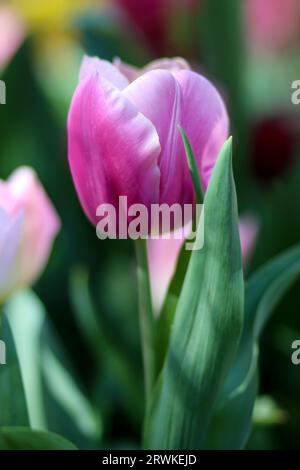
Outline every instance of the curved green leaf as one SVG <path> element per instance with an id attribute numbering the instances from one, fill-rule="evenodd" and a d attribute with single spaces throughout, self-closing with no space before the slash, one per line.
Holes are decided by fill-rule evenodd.
<path id="1" fill-rule="evenodd" d="M 291 285 L 300 274 L 300 246 L 296 246 L 267 263 L 254 274 L 246 284 L 245 322 L 241 339 L 235 361 L 229 373 L 219 398 L 209 430 L 206 447 L 218 449 L 241 449 L 245 444 L 251 428 L 253 407 L 255 402 L 257 383 L 257 366 L 253 371 L 253 364 L 257 363 L 256 351 L 255 347 L 263 328 L 274 308 Z M 228 426 L 227 422 L 236 424 Z M 249 382 L 250 376 L 254 378 Z M 231 420 L 227 421 L 230 415 Z"/>
<path id="2" fill-rule="evenodd" d="M 0 336 L 1 340 L 4 341 L 6 348 L 6 364 L 0 364 L 0 426 L 23 425 L 28 425 L 29 421 L 23 384 L 18 358 L 9 324 L 4 313 L 1 319 Z"/>
<path id="3" fill-rule="evenodd" d="M 76 450 L 76 447 L 71 442 L 56 434 L 42 431 L 35 431 L 25 427 L 2 427 L 0 430 L 0 450 Z"/>
<path id="4" fill-rule="evenodd" d="M 235 354 L 242 326 L 244 289 L 238 227 L 236 196 L 232 174 L 231 157 L 231 139 L 224 144 L 219 157 L 204 201 L 205 215 L 205 243 L 202 250 L 193 251 L 176 311 L 165 362 L 160 379 L 152 399 L 152 405 L 148 410 L 145 426 L 145 447 L 157 449 L 197 449 L 203 446 L 207 429 L 214 405 Z"/>
<path id="5" fill-rule="evenodd" d="M 24 386 L 26 399 L 31 427 L 42 430 L 47 429 L 43 398 L 42 384 L 40 371 L 41 349 L 41 334 L 46 316 L 44 306 L 34 292 L 28 289 L 18 292 L 10 299 L 6 305 L 6 310 L 8 318 L 12 331 L 19 359 Z"/>

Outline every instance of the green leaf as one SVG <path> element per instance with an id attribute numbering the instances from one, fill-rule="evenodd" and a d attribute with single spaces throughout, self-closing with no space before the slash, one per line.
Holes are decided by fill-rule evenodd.
<path id="1" fill-rule="evenodd" d="M 197 163 L 190 144 L 186 134 L 184 130 L 179 126 L 179 130 L 183 141 L 187 159 L 189 170 L 192 178 L 195 191 L 196 195 L 196 200 L 198 204 L 201 204 L 203 200 L 203 191 L 199 173 Z"/>
<path id="2" fill-rule="evenodd" d="M 177 262 L 175 273 L 170 284 L 163 306 L 157 321 L 156 330 L 156 368 L 157 374 L 159 374 L 163 365 L 169 340 L 171 328 L 180 294 L 188 265 L 190 258 L 191 251 L 185 249 L 184 244 L 180 251 Z M 194 186 L 196 195 L 196 203 L 201 204 L 203 200 L 203 190 L 195 157 L 185 131 L 179 126 L 178 126 L 184 145 L 189 169 Z"/>
<path id="3" fill-rule="evenodd" d="M 300 274 L 300 246 L 296 246 L 267 263 L 252 276 L 246 284 L 245 294 L 246 298 L 244 328 L 236 358 L 227 378 L 217 404 L 207 438 L 207 447 L 217 449 L 239 449 L 245 445 L 251 428 L 252 414 L 255 401 L 258 378 L 257 365 L 254 370 L 253 364 L 257 363 L 257 349 L 256 345 L 263 328 L 274 308 L 287 290 Z M 228 420 L 228 416 L 231 416 L 232 426 Z"/>
<path id="4" fill-rule="evenodd" d="M 258 345 L 254 343 L 251 364 L 242 382 L 227 396 L 220 399 L 217 404 L 212 417 L 206 438 L 205 447 L 207 449 L 226 450 L 243 448 L 248 437 L 251 425 L 253 409 L 258 390 Z"/>
<path id="5" fill-rule="evenodd" d="M 72 377 L 49 348 L 45 346 L 42 352 L 42 365 L 44 377 L 49 390 L 54 398 L 72 419 L 82 434 L 96 440 L 100 440 L 102 435 L 102 425 L 101 418 L 92 407 L 87 399 L 80 390 Z"/>
<path id="6" fill-rule="evenodd" d="M 259 269 L 249 280 L 246 285 L 246 308 L 245 317 L 248 327 L 253 329 L 255 338 L 258 338 L 262 330 L 274 308 L 283 296 L 300 275 L 300 244 L 279 255 Z"/>
<path id="7" fill-rule="evenodd" d="M 16 294 L 10 299 L 6 305 L 6 311 L 12 331 L 18 354 L 25 391 L 31 427 L 42 430 L 47 428 L 44 408 L 41 375 L 40 371 L 41 349 L 41 333 L 45 318 L 45 311 L 44 307 L 36 295 L 31 290 L 25 290 Z"/>
<path id="8" fill-rule="evenodd" d="M 243 314 L 244 287 L 238 228 L 238 220 L 235 188 L 232 174 L 231 147 L 231 138 L 224 145 L 220 154 L 209 185 L 204 202 L 205 218 L 205 243 L 202 250 L 193 251 L 176 311 L 165 363 L 153 397 L 151 406 L 148 410 L 145 425 L 145 447 L 157 449 L 198 449 L 203 447 L 205 436 L 214 405 L 236 352 L 241 331 Z"/>
<path id="9" fill-rule="evenodd" d="M 18 358 L 13 339 L 9 324 L 4 313 L 1 320 L 0 335 L 1 341 L 4 341 L 6 349 L 6 364 L 0 364 L 0 426 L 23 425 L 28 425 L 29 423 L 28 415 L 23 384 L 20 369 Z"/>
<path id="10" fill-rule="evenodd" d="M 98 367 L 98 374 L 96 386 L 101 388 L 101 386 L 107 387 L 107 381 L 111 382 L 111 386 L 115 391 L 115 396 L 119 396 L 120 404 L 124 407 L 124 411 L 129 415 L 135 425 L 140 427 L 141 417 L 143 414 L 143 383 L 140 379 L 136 364 L 127 358 L 119 344 L 117 337 L 111 337 L 109 330 L 106 326 L 102 315 L 97 315 L 96 307 L 89 288 L 89 277 L 86 268 L 78 266 L 72 270 L 70 280 L 70 296 L 74 313 L 75 319 L 85 341 L 93 356 Z M 108 411 L 109 402 L 105 404 L 105 411 Z M 97 388 L 96 393 L 99 400 L 99 389 Z M 120 262 L 117 267 L 120 268 Z M 100 403 L 102 403 L 100 395 Z"/>
<path id="11" fill-rule="evenodd" d="M 20 361 L 26 399 L 28 406 L 31 427 L 37 430 L 47 430 L 49 425 L 48 419 L 51 412 L 51 429 L 53 425 L 54 406 L 56 412 L 59 407 L 58 416 L 63 419 L 63 414 L 67 416 L 74 431 L 70 437 L 74 438 L 75 430 L 79 432 L 81 438 L 99 439 L 101 435 L 101 417 L 95 414 L 88 400 L 80 390 L 75 380 L 62 361 L 66 357 L 52 328 L 48 319 L 43 305 L 37 296 L 30 290 L 24 290 L 14 295 L 6 305 L 6 311 L 8 315 Z M 61 353 L 59 359 L 57 353 L 51 349 L 59 349 Z M 64 428 L 55 425 L 54 430 Z M 49 411 L 46 404 L 50 407 L 51 402 L 51 410 Z"/>
<path id="12" fill-rule="evenodd" d="M 155 340 L 154 329 L 155 325 L 152 302 L 151 294 L 147 250 L 147 242 L 143 239 L 137 239 L 135 242 L 135 246 L 137 265 L 137 281 L 138 287 L 139 309 L 140 328 L 142 348 L 146 402 L 147 404 L 151 395 L 155 381 Z"/>
<path id="13" fill-rule="evenodd" d="M 0 430 L 0 449 L 3 450 L 76 450 L 76 447 L 71 442 L 56 434 L 47 432 L 30 430 L 32 429 L 25 427 L 2 427 Z"/>

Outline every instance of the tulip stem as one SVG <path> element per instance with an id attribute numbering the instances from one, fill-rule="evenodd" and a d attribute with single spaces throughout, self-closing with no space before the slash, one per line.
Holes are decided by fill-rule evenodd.
<path id="1" fill-rule="evenodd" d="M 138 290 L 139 302 L 139 309 L 140 327 L 142 346 L 145 387 L 146 404 L 148 404 L 153 385 L 155 372 L 154 337 L 154 319 L 151 294 L 147 249 L 147 241 L 143 239 L 137 239 L 135 244 L 137 263 Z"/>

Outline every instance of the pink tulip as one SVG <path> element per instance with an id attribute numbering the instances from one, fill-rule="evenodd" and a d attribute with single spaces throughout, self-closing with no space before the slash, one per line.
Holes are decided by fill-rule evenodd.
<path id="1" fill-rule="evenodd" d="M 245 2 L 246 8 L 246 23 L 251 44 L 258 49 L 270 51 L 278 51 L 291 46 L 299 41 L 300 37 L 300 4 L 299 0 L 248 0 Z"/>
<path id="2" fill-rule="evenodd" d="M 9 61 L 19 47 L 22 42 L 24 38 L 25 32 L 25 27 L 22 21 L 13 10 L 7 6 L 1 6 L 0 9 L 0 69 L 4 67 Z"/>
<path id="3" fill-rule="evenodd" d="M 212 84 L 202 76 L 186 69 L 171 71 L 164 69 L 149 70 L 130 83 L 126 76 L 119 71 L 117 67 L 106 61 L 86 57 L 83 62 L 80 75 L 80 82 L 73 96 L 68 118 L 68 133 L 69 161 L 75 186 L 83 208 L 92 223 L 97 224 L 96 208 L 101 204 L 113 204 L 118 211 L 118 196 L 127 196 L 129 205 L 136 203 L 144 204 L 148 209 L 151 204 L 194 203 L 194 191 L 178 126 L 182 126 L 190 141 L 198 163 L 203 188 L 206 189 L 220 149 L 228 135 L 228 116 L 222 99 Z"/>
<path id="4" fill-rule="evenodd" d="M 59 229 L 60 223 L 56 213 L 44 190 L 32 169 L 25 167 L 21 167 L 12 174 L 7 181 L 0 180 L 0 301 L 4 300 L 12 291 L 31 284 L 36 280 L 45 266 L 48 258 L 53 240 Z"/>
<path id="5" fill-rule="evenodd" d="M 148 239 L 148 256 L 152 297 L 154 309 L 157 314 L 162 306 L 171 280 L 175 272 L 179 253 L 184 241 L 183 239 L 175 239 Z M 254 249 L 259 229 L 259 225 L 256 217 L 249 215 L 245 215 L 240 218 L 239 227 L 241 247 L 244 269 L 246 268 Z M 187 226 L 186 235 L 190 232 Z"/>

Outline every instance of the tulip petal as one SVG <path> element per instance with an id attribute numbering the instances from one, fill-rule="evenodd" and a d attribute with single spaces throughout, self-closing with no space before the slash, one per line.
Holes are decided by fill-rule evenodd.
<path id="1" fill-rule="evenodd" d="M 4 210 L 0 208 L 0 303 L 7 297 L 14 286 L 13 283 L 14 273 L 16 266 L 18 248 L 20 244 L 23 220 L 23 216 L 22 212 L 18 212 L 15 216 L 8 215 Z"/>
<path id="2" fill-rule="evenodd" d="M 129 83 L 130 83 L 136 79 L 141 75 L 142 75 L 142 69 L 136 67 L 126 63 L 122 61 L 119 57 L 115 57 L 113 60 L 113 65 L 118 69 L 120 73 L 126 77 Z"/>
<path id="3" fill-rule="evenodd" d="M 43 269 L 48 259 L 52 242 L 60 227 L 60 222 L 55 210 L 38 179 L 35 172 L 30 167 L 20 167 L 8 178 L 7 185 L 15 206 L 10 211 L 15 214 L 22 211 L 24 215 L 24 220 L 20 250 L 18 256 L 18 263 L 17 284 L 20 287 L 33 283 Z"/>
<path id="4" fill-rule="evenodd" d="M 73 98 L 68 118 L 69 161 L 75 186 L 85 212 L 93 223 L 97 223 L 96 212 L 97 207 L 103 203 L 110 203 L 117 207 L 119 195 L 128 196 L 128 205 L 136 203 L 150 204 L 158 201 L 160 174 L 157 162 L 160 151 L 159 139 L 153 124 L 142 114 L 123 96 L 121 92 L 99 74 L 95 73 L 79 84 Z"/>
<path id="5" fill-rule="evenodd" d="M 229 121 L 226 109 L 222 99 L 214 86 L 206 79 L 202 76 L 191 71 L 183 70 L 175 74 L 180 85 L 183 98 L 181 125 L 187 135 L 198 163 L 201 178 L 204 189 L 206 189 L 214 167 L 217 158 L 223 144 L 228 136 Z"/>
<path id="6" fill-rule="evenodd" d="M 154 124 L 159 136 L 162 150 L 159 159 L 159 167 L 161 172 L 160 197 L 160 202 L 171 204 L 178 202 L 187 203 L 193 201 L 193 191 L 191 181 L 186 188 L 183 177 L 185 172 L 184 167 L 188 171 L 181 138 L 177 127 L 181 120 L 182 103 L 180 87 L 177 81 L 170 72 L 163 70 L 154 70 L 143 75 L 128 86 L 122 93 Z"/>
<path id="7" fill-rule="evenodd" d="M 166 70 L 173 73 L 180 71 L 185 69 L 190 70 L 190 66 L 186 60 L 182 58 L 178 57 L 172 58 L 164 58 L 155 60 L 149 63 L 144 67 L 140 69 L 136 67 L 130 65 L 124 62 L 117 56 L 113 61 L 114 66 L 131 82 L 135 80 L 142 75 L 147 72 L 154 70 Z"/>
<path id="8" fill-rule="evenodd" d="M 116 67 L 106 60 L 102 60 L 96 57 L 84 56 L 84 58 L 81 65 L 79 79 L 81 81 L 90 76 L 98 72 L 100 76 L 104 78 L 113 85 L 117 88 L 121 90 L 125 88 L 129 83 L 127 79 Z"/>
<path id="9" fill-rule="evenodd" d="M 181 70 L 190 70 L 191 68 L 188 62 L 184 59 L 180 57 L 176 57 L 172 58 L 167 58 L 157 59 L 153 61 L 152 61 L 148 64 L 142 69 L 142 73 L 145 73 L 152 70 L 168 70 L 168 71 L 173 73 L 177 72 Z"/>

